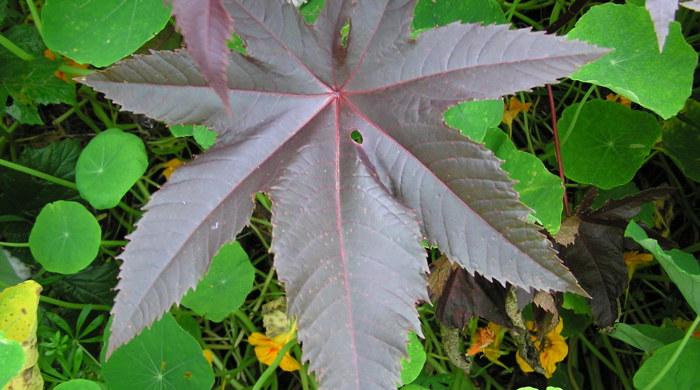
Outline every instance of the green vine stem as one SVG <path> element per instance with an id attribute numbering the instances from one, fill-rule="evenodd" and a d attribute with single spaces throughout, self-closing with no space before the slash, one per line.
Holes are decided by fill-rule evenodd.
<path id="1" fill-rule="evenodd" d="M 42 172 L 2 159 L 0 159 L 0 166 L 4 166 L 11 169 L 31 175 L 45 180 L 55 184 L 61 185 L 68 188 L 75 189 L 77 188 L 75 183 L 62 179 L 58 178 Z"/>
<path id="2" fill-rule="evenodd" d="M 695 320 L 693 322 L 690 326 L 674 353 L 664 366 L 651 381 L 647 385 L 643 390 L 648 390 L 654 388 L 664 377 L 675 363 L 684 349 L 697 326 L 700 324 L 700 316 L 696 316 Z"/>
<path id="3" fill-rule="evenodd" d="M 36 6 L 33 0 L 26 0 L 29 9 L 31 14 L 34 21 L 35 26 L 39 33 L 43 35 L 43 24 L 40 15 Z"/>
<path id="4" fill-rule="evenodd" d="M 33 56 L 25 51 L 8 39 L 2 35 L 0 35 L 0 44 L 4 47 L 9 51 L 18 57 L 23 60 L 28 61 L 34 60 L 34 56 Z"/>
<path id="5" fill-rule="evenodd" d="M 0 241 L 0 247 L 7 247 L 24 248 L 29 247 L 29 243 L 22 243 L 4 242 Z"/>

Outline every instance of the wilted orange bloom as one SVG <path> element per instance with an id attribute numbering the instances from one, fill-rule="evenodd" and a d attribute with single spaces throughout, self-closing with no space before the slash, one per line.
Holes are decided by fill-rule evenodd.
<path id="1" fill-rule="evenodd" d="M 281 349 L 291 340 L 296 336 L 296 325 L 294 323 L 287 332 L 281 333 L 276 336 L 271 338 L 263 334 L 256 332 L 252 333 L 248 338 L 248 342 L 255 347 L 255 353 L 258 360 L 265 365 L 271 365 L 279 355 Z M 285 371 L 295 371 L 300 369 L 300 365 L 298 361 L 291 356 L 288 351 L 282 359 L 278 367 Z"/>
<path id="2" fill-rule="evenodd" d="M 544 336 L 542 340 L 538 341 L 536 336 L 531 336 L 534 342 L 534 346 L 539 350 L 540 365 L 544 369 L 546 378 L 550 378 L 556 369 L 556 363 L 564 360 L 568 353 L 568 346 L 565 340 L 560 334 L 563 329 L 563 322 L 561 318 L 554 330 Z M 516 360 L 523 372 L 531 372 L 535 370 L 526 362 L 521 358 L 519 353 L 516 353 Z M 532 330 L 533 326 L 533 322 L 527 322 L 528 329 Z"/>
<path id="3" fill-rule="evenodd" d="M 621 95 L 615 93 L 611 93 L 606 96 L 606 100 L 620 103 L 621 104 L 631 108 L 631 101 L 627 98 Z"/>
<path id="4" fill-rule="evenodd" d="M 499 361 L 499 357 L 505 354 L 500 348 L 506 329 L 503 328 L 495 323 L 489 322 L 487 327 L 478 329 L 473 339 L 467 354 L 471 356 L 481 353 L 492 362 L 497 364 L 505 368 L 507 368 L 504 364 Z"/>
<path id="5" fill-rule="evenodd" d="M 645 264 L 653 260 L 653 255 L 645 253 L 640 253 L 637 251 L 631 251 L 623 253 L 624 260 L 628 268 L 628 276 L 630 280 L 635 270 L 638 265 Z"/>
<path id="6" fill-rule="evenodd" d="M 182 160 L 175 158 L 176 159 L 172 159 L 165 163 L 165 168 L 162 173 L 163 177 L 164 175 L 166 179 L 169 179 L 173 172 L 180 166 L 184 164 Z"/>
<path id="7" fill-rule="evenodd" d="M 71 83 L 68 77 L 64 72 L 60 71 L 55 71 L 54 75 L 67 83 Z M 90 65 L 87 64 L 79 64 L 71 60 L 67 60 L 66 64 L 73 67 L 85 69 Z M 50 49 L 46 49 L 43 53 L 46 58 L 53 60 L 57 59 Z"/>
<path id="8" fill-rule="evenodd" d="M 510 128 L 512 128 L 512 123 L 515 118 L 521 111 L 526 112 L 531 107 L 532 103 L 521 103 L 516 97 L 511 97 L 508 104 L 504 104 L 504 112 L 502 118 L 502 122 L 506 124 Z"/>

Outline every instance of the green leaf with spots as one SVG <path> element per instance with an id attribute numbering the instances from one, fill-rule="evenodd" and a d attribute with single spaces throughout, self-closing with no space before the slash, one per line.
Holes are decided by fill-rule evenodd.
<path id="1" fill-rule="evenodd" d="M 685 101 L 691 92 L 694 71 L 698 61 L 698 55 L 682 36 L 680 23 L 672 22 L 663 53 L 659 53 L 657 39 L 649 14 L 645 8 L 632 5 L 618 5 L 609 3 L 592 7 L 577 23 L 575 28 L 568 33 L 568 38 L 582 40 L 601 47 L 614 48 L 615 50 L 596 61 L 583 66 L 578 72 L 570 76 L 572 79 L 587 82 L 606 87 L 655 112 L 666 119 L 676 114 L 683 106 Z"/>
<path id="2" fill-rule="evenodd" d="M 514 188 L 519 194 L 520 200 L 534 211 L 533 217 L 539 222 L 552 234 L 557 232 L 560 227 L 563 206 L 562 201 L 564 188 L 559 177 L 550 173 L 541 161 L 534 155 L 518 150 L 504 132 L 497 128 L 492 128 L 487 131 L 483 141 L 488 149 L 492 150 L 496 156 L 505 161 L 500 167 L 507 172 L 509 177 L 517 182 Z"/>
<path id="3" fill-rule="evenodd" d="M 642 164 L 661 133 L 661 128 L 654 116 L 646 112 L 632 110 L 618 103 L 601 100 L 594 100 L 583 103 L 577 103 L 565 108 L 557 127 L 561 130 L 561 152 L 564 171 L 568 178 L 580 183 L 591 184 L 604 189 L 610 189 L 629 182 Z"/>
<path id="4" fill-rule="evenodd" d="M 695 181 L 700 182 L 700 103 L 695 100 L 689 99 L 684 109 L 681 114 L 666 121 L 663 125 L 663 132 L 662 137 L 661 150 L 672 159 L 685 175 Z"/>
<path id="5" fill-rule="evenodd" d="M 81 196 L 97 209 L 107 209 L 116 206 L 126 193 L 144 173 L 148 164 L 147 156 L 144 145 L 140 138 L 132 134 L 126 133 L 118 129 L 108 129 L 95 137 L 82 152 L 77 162 L 75 173 L 76 177 L 76 184 Z"/>
<path id="6" fill-rule="evenodd" d="M 219 252 L 214 257 L 208 272 L 198 283 L 194 291 L 190 290 L 183 298 L 181 303 L 200 315 L 212 321 L 220 322 L 241 306 L 252 289 L 255 275 L 255 269 L 251 264 L 249 258 L 238 242 L 234 242 L 222 246 Z M 216 231 L 219 226 L 213 225 L 210 230 Z"/>
<path id="7" fill-rule="evenodd" d="M 463 135 L 468 137 L 477 142 L 482 142 L 487 130 L 500 124 L 503 116 L 504 104 L 502 100 L 478 100 L 462 103 L 452 107 L 445 112 L 444 116 L 446 124 L 451 127 L 459 130 Z"/>
<path id="8" fill-rule="evenodd" d="M 29 244 L 31 252 L 35 259 L 48 271 L 66 274 L 76 273 L 89 265 L 97 255 L 101 238 L 101 228 L 93 215 L 81 204 L 68 201 L 58 201 L 46 205 L 38 215 L 29 237 Z"/>
<path id="9" fill-rule="evenodd" d="M 202 354 L 202 350 L 194 338 L 181 328 L 170 314 L 166 313 L 161 319 L 153 323 L 150 329 L 146 329 L 127 344 L 114 351 L 110 358 L 103 366 L 103 375 L 110 389 L 115 390 L 150 389 L 171 389 L 210 390 L 214 383 L 214 377 L 212 369 Z"/>
<path id="10" fill-rule="evenodd" d="M 170 9 L 163 6 L 163 0 L 86 0 L 82 1 L 68 0 L 47 0 L 42 10 L 43 34 L 46 45 L 52 50 L 58 52 L 79 63 L 89 63 L 99 67 L 107 66 L 132 53 L 161 30 L 170 18 Z"/>
<path id="11" fill-rule="evenodd" d="M 403 384 L 408 384 L 414 381 L 418 377 L 422 370 L 427 358 L 427 356 L 423 346 L 420 340 L 415 333 L 416 332 L 408 332 L 409 342 L 407 345 L 408 360 L 403 358 L 401 359 L 402 365 L 401 378 Z"/>

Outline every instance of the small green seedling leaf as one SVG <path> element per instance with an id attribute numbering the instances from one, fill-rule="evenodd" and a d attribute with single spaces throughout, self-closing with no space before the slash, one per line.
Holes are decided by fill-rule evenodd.
<path id="1" fill-rule="evenodd" d="M 205 150 L 212 146 L 216 140 L 217 134 L 204 126 L 198 125 L 176 125 L 170 127 L 171 133 L 176 137 L 193 136 L 196 142 Z"/>
<path id="2" fill-rule="evenodd" d="M 674 363 L 661 379 L 650 389 L 695 389 L 700 388 L 700 375 L 697 374 L 697 364 L 700 359 L 700 341 L 691 337 Z M 645 361 L 635 375 L 633 381 L 635 388 L 644 389 L 659 375 L 662 370 L 671 359 L 683 341 L 679 340 L 658 349 L 650 358 Z"/>
<path id="3" fill-rule="evenodd" d="M 427 358 L 424 348 L 420 340 L 415 333 L 415 332 L 408 332 L 409 339 L 409 343 L 407 344 L 408 360 L 404 358 L 401 361 L 402 365 L 401 378 L 403 384 L 408 384 L 414 381 L 418 377 L 422 370 Z"/>
<path id="4" fill-rule="evenodd" d="M 468 137 L 477 142 L 482 142 L 487 130 L 500 124 L 503 114 L 504 105 L 503 100 L 478 100 L 462 103 L 448 109 L 444 114 L 446 124 L 451 127 L 459 130 L 463 135 Z"/>
<path id="5" fill-rule="evenodd" d="M 633 222 L 628 225 L 624 235 L 634 240 L 648 251 L 653 254 L 676 285 L 695 312 L 700 315 L 700 265 L 695 257 L 688 253 L 675 249 L 668 251 L 663 250 L 658 244 L 656 240 L 648 238 L 644 230 Z"/>
<path id="6" fill-rule="evenodd" d="M 645 324 L 635 324 L 631 325 L 622 323 L 618 323 L 616 327 L 615 332 L 610 335 L 615 338 L 643 351 L 654 351 L 666 345 L 683 338 L 684 332 L 678 328 L 662 328 Z"/>
<path id="7" fill-rule="evenodd" d="M 19 342 L 6 338 L 4 332 L 0 329 L 0 362 L 3 362 L 0 365 L 0 388 L 4 388 L 10 381 L 14 377 L 19 373 L 23 366 L 25 361 L 25 354 Z"/>
<path id="8" fill-rule="evenodd" d="M 177 324 L 171 314 L 167 313 L 158 321 L 154 322 L 150 329 L 144 329 L 142 333 L 115 351 L 103 366 L 103 374 L 109 387 L 114 390 L 149 389 L 175 389 L 210 390 L 214 383 L 213 371 L 203 354 L 199 344 L 185 331 Z"/>
<path id="9" fill-rule="evenodd" d="M 118 129 L 108 129 L 95 137 L 81 153 L 76 166 L 76 184 L 81 196 L 97 209 L 108 209 L 116 206 L 124 195 L 144 173 L 148 164 L 147 156 L 144 145 L 140 138 L 132 134 L 126 133 Z"/>
<path id="10" fill-rule="evenodd" d="M 570 76 L 572 79 L 587 82 L 606 87 L 655 112 L 665 119 L 675 115 L 683 106 L 691 92 L 694 71 L 698 62 L 697 52 L 683 39 L 680 23 L 672 22 L 663 53 L 659 53 L 656 35 L 649 14 L 645 8 L 629 4 L 619 5 L 609 3 L 592 7 L 577 23 L 574 29 L 567 35 L 569 39 L 579 39 L 601 47 L 614 48 L 615 50 L 596 61 L 583 66 L 578 72 Z"/>
<path id="11" fill-rule="evenodd" d="M 251 264 L 249 258 L 238 242 L 233 242 L 223 246 L 213 258 L 209 271 L 197 285 L 194 291 L 190 290 L 183 298 L 181 303 L 195 312 L 211 321 L 220 322 L 230 314 L 238 309 L 252 289 L 255 275 L 255 269 Z M 226 297 L 223 301 L 220 297 Z"/>
<path id="12" fill-rule="evenodd" d="M 29 237 L 29 247 L 34 258 L 48 271 L 66 274 L 76 273 L 89 265 L 97 255 L 101 239 L 101 229 L 95 217 L 81 204 L 69 201 L 58 201 L 46 205 L 38 215 Z"/>
<path id="13" fill-rule="evenodd" d="M 565 108 L 557 127 L 561 130 L 561 152 L 564 169 L 567 177 L 580 183 L 592 184 L 603 189 L 610 189 L 624 184 L 630 181 L 641 166 L 662 131 L 654 116 L 645 112 L 632 110 L 618 103 L 601 100 L 593 100 L 583 103 L 577 103 Z M 572 122 L 580 105 L 583 105 L 573 126 Z"/>
<path id="14" fill-rule="evenodd" d="M 58 52 L 79 63 L 88 63 L 100 67 L 107 66 L 132 53 L 163 29 L 170 17 L 170 9 L 163 6 L 162 0 L 87 0 L 78 2 L 74 0 L 47 0 L 42 10 L 43 27 L 42 31 L 46 45 L 52 50 Z"/>
<path id="15" fill-rule="evenodd" d="M 663 126 L 661 149 L 664 153 L 670 157 L 686 176 L 695 181 L 700 183 L 700 148 L 697 146 L 700 145 L 700 102 L 689 98 L 683 111 L 684 120 L 674 117 L 665 122 Z"/>
<path id="16" fill-rule="evenodd" d="M 69 381 L 61 383 L 53 389 L 56 390 L 101 390 L 100 385 L 96 382 L 88 380 L 82 379 L 74 379 Z"/>
<path id="17" fill-rule="evenodd" d="M 559 177 L 549 172 L 542 162 L 534 155 L 518 150 L 504 132 L 497 128 L 492 128 L 487 131 L 484 138 L 485 146 L 504 162 L 501 166 L 508 174 L 509 178 L 518 181 L 514 188 L 519 194 L 519 199 L 534 211 L 534 217 L 552 234 L 557 232 L 560 228 L 564 188 Z"/>

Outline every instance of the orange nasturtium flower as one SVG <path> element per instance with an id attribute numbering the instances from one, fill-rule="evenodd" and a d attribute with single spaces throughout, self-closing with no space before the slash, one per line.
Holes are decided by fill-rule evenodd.
<path id="1" fill-rule="evenodd" d="M 511 97 L 508 104 L 504 104 L 504 110 L 502 118 L 502 122 L 506 124 L 510 128 L 512 128 L 512 123 L 515 118 L 521 111 L 526 112 L 531 107 L 532 103 L 521 103 L 516 97 Z"/>
<path id="2" fill-rule="evenodd" d="M 631 101 L 627 98 L 621 95 L 611 93 L 606 96 L 606 100 L 610 101 L 617 102 L 630 108 L 631 108 Z"/>
<path id="3" fill-rule="evenodd" d="M 90 64 L 79 64 L 72 60 L 67 60 L 66 64 L 70 66 L 78 68 L 87 69 Z M 70 83 L 68 77 L 64 72 L 60 71 L 55 71 L 54 75 L 62 80 L 67 83 Z M 44 57 L 53 60 L 57 60 L 54 54 L 49 48 L 43 51 Z"/>
<path id="4" fill-rule="evenodd" d="M 568 353 L 568 346 L 565 340 L 560 334 L 563 328 L 563 322 L 561 318 L 555 329 L 544 336 L 543 340 L 537 342 L 537 337 L 533 335 L 534 346 L 540 351 L 539 355 L 541 367 L 545 370 L 545 377 L 550 378 L 556 369 L 556 363 L 564 360 Z M 521 358 L 519 353 L 516 353 L 516 360 L 523 372 L 531 372 L 535 370 L 526 362 Z M 533 323 L 528 321 L 527 325 L 532 331 Z"/>
<path id="5" fill-rule="evenodd" d="M 505 368 L 509 368 L 498 360 L 505 352 L 500 349 L 501 343 L 506 330 L 495 323 L 489 322 L 486 328 L 478 328 L 477 332 L 472 340 L 470 348 L 468 349 L 467 354 L 471 356 L 481 353 L 492 362 L 497 364 Z"/>
<path id="6" fill-rule="evenodd" d="M 296 336 L 296 321 L 294 321 L 289 330 L 273 337 L 269 337 L 263 334 L 256 332 L 252 333 L 248 338 L 248 342 L 255 347 L 255 353 L 258 360 L 262 363 L 269 366 L 273 363 L 278 356 L 281 349 L 291 340 Z M 285 371 L 295 371 L 300 369 L 300 365 L 298 361 L 291 356 L 288 351 L 282 359 L 278 367 Z"/>

